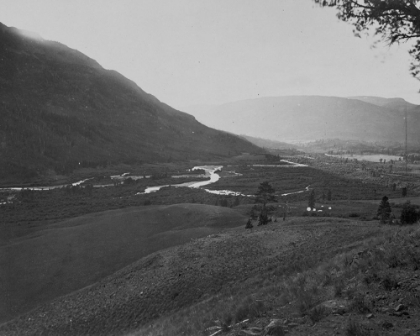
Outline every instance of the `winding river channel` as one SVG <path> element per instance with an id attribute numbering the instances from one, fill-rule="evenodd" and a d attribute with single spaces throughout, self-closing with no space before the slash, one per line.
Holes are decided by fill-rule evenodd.
<path id="1" fill-rule="evenodd" d="M 216 173 L 221 170 L 224 166 L 206 165 L 202 166 L 197 166 L 192 168 L 191 170 L 205 170 L 205 177 L 209 177 L 209 179 L 204 181 L 194 181 L 177 184 L 171 184 L 147 187 L 144 192 L 137 193 L 137 195 L 142 194 L 146 194 L 156 192 L 165 187 L 179 187 L 200 188 L 215 183 L 220 179 L 220 175 Z M 35 191 L 49 190 L 66 187 L 70 185 L 75 186 L 80 185 L 92 179 L 93 177 L 69 184 L 64 184 L 52 186 L 22 187 L 16 187 L 0 188 L 0 191 L 21 191 L 22 189 L 37 190 Z M 239 192 L 228 190 L 218 190 L 202 189 L 209 193 L 221 195 L 243 196 L 248 197 L 255 197 L 255 195 L 246 195 Z M 291 165 L 276 165 L 274 166 L 279 168 L 298 167 L 306 166 L 299 164 L 283 160 Z M 286 196 L 305 192 L 309 191 L 309 186 L 303 190 L 282 194 L 278 196 Z M 111 176 L 112 179 L 123 179 L 124 177 L 129 175 L 129 173 L 123 173 L 125 174 Z M 112 184 L 110 185 L 94 185 L 94 187 L 110 187 L 115 186 Z M 273 167 L 274 165 L 255 165 L 256 166 L 266 166 Z"/>

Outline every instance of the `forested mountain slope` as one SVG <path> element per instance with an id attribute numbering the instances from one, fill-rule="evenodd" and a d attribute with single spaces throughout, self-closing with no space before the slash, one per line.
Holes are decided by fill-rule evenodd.
<path id="1" fill-rule="evenodd" d="M 15 28 L 10 28 L 0 23 L 0 174 L 2 180 L 11 180 L 27 181 L 48 171 L 53 174 L 67 174 L 77 167 L 104 165 L 112 163 L 156 162 L 191 159 L 212 159 L 242 152 L 258 152 L 259 148 L 239 137 L 211 129 L 201 124 L 188 114 L 178 111 L 163 103 L 117 72 L 103 69 L 98 63 L 81 53 L 57 42 L 47 41 L 39 37 L 28 37 Z"/>

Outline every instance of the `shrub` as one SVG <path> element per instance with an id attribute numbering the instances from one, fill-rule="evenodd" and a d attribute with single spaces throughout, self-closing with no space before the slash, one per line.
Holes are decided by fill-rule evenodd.
<path id="1" fill-rule="evenodd" d="M 346 335 L 349 336 L 368 336 L 372 335 L 370 331 L 364 327 L 363 326 L 363 325 L 357 322 L 352 319 L 350 319 L 347 326 L 346 331 Z"/>
<path id="2" fill-rule="evenodd" d="M 412 224 L 418 221 L 419 215 L 415 206 L 410 203 L 410 201 L 408 201 L 404 203 L 402 210 L 400 219 L 402 224 Z"/>
<path id="3" fill-rule="evenodd" d="M 359 293 L 357 293 L 354 297 L 351 303 L 350 308 L 350 309 L 354 311 L 362 314 L 371 312 L 370 311 L 370 309 L 366 302 L 363 294 Z"/>
<path id="4" fill-rule="evenodd" d="M 387 273 L 381 282 L 385 290 L 390 291 L 394 289 L 398 288 L 398 282 L 395 278 L 395 277 L 388 273 Z"/>
<path id="5" fill-rule="evenodd" d="M 235 324 L 236 323 L 240 322 L 247 318 L 252 319 L 261 316 L 265 310 L 264 304 L 262 301 L 258 301 L 254 300 L 250 297 L 248 297 L 248 298 L 244 300 L 236 310 L 233 317 L 234 317 Z"/>
<path id="6" fill-rule="evenodd" d="M 251 220 L 252 219 L 248 219 L 248 220 L 245 227 L 247 229 L 252 229 L 253 227 Z"/>
<path id="7" fill-rule="evenodd" d="M 344 288 L 345 288 L 345 284 L 343 279 L 341 278 L 336 278 L 333 283 L 334 289 L 334 293 L 335 297 L 339 297 L 342 296 Z"/>
<path id="8" fill-rule="evenodd" d="M 325 306 L 321 305 L 319 305 L 313 308 L 308 311 L 308 316 L 312 322 L 313 323 L 319 322 L 320 320 L 326 316 L 327 316 L 328 310 Z"/>

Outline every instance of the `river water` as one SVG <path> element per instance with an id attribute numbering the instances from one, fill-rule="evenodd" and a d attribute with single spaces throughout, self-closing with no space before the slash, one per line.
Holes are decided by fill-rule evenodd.
<path id="1" fill-rule="evenodd" d="M 205 176 L 210 178 L 204 181 L 195 181 L 176 184 L 172 184 L 148 187 L 142 192 L 137 193 L 137 195 L 142 194 L 148 194 L 154 192 L 156 192 L 165 187 L 179 187 L 200 188 L 217 182 L 220 178 L 220 175 L 216 173 L 223 168 L 223 166 L 205 165 L 203 166 L 197 166 L 192 168 L 191 170 L 205 170 Z M 0 188 L 0 190 L 19 191 L 26 189 L 39 191 L 44 190 L 50 190 L 65 187 L 69 185 L 76 186 L 81 184 L 94 178 L 93 177 L 69 184 L 52 186 L 30 187 L 18 187 Z M 236 196 L 255 197 L 255 195 L 248 195 L 229 190 L 216 190 L 204 189 L 206 192 L 214 194 Z M 269 167 L 275 166 L 280 168 L 289 167 L 303 167 L 304 165 L 286 161 L 291 165 L 265 165 Z M 301 193 L 309 191 L 309 186 L 304 189 L 306 190 L 301 190 L 294 192 L 279 195 L 284 196 Z M 122 179 L 130 173 L 123 173 L 125 174 L 111 176 L 111 179 Z M 114 184 L 109 185 L 94 185 L 94 187 L 110 187 Z M 141 176 L 141 178 L 146 178 L 150 176 Z"/>
<path id="2" fill-rule="evenodd" d="M 224 167 L 222 166 L 197 166 L 192 168 L 193 172 L 195 170 L 204 170 L 205 172 L 205 176 L 211 177 L 210 178 L 210 179 L 205 181 L 191 182 L 187 182 L 179 184 L 155 186 L 146 188 L 144 192 L 142 193 L 137 193 L 140 194 L 146 194 L 150 193 L 155 192 L 165 187 L 171 186 L 174 187 L 182 187 L 199 188 L 216 182 L 220 179 L 220 175 L 217 174 L 216 171 L 220 170 Z"/>

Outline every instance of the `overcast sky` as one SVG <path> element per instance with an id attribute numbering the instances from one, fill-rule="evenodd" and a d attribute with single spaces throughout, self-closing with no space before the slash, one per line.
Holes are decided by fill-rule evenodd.
<path id="1" fill-rule="evenodd" d="M 338 20 L 333 9 L 320 9 L 310 0 L 169 0 L 0 0 L 0 20 L 3 24 L 39 33 L 44 39 L 55 40 L 80 51 L 99 62 L 104 68 L 116 70 L 135 82 L 143 89 L 169 105 L 178 108 L 198 104 L 219 104 L 245 99 L 267 96 L 294 95 L 315 95 L 338 96 L 371 95 L 386 97 L 402 97 L 411 102 L 420 104 L 420 83 L 409 75 L 409 57 L 406 46 L 395 47 L 381 46 L 372 50 L 372 40 L 355 38 L 352 32 L 352 26 Z"/>

